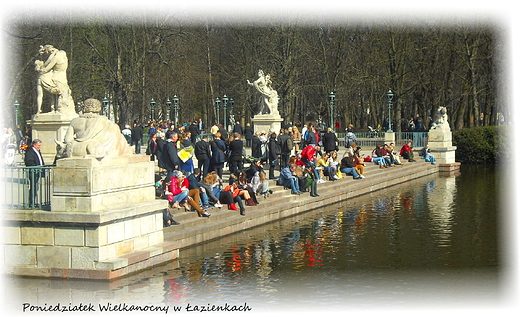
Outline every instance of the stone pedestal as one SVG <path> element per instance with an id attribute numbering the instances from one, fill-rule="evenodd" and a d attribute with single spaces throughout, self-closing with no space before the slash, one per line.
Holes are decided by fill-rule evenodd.
<path id="1" fill-rule="evenodd" d="M 436 160 L 437 164 L 455 164 L 455 154 L 456 146 L 452 146 L 452 134 L 450 130 L 446 128 L 440 128 L 438 129 L 431 129 L 428 134 L 428 141 L 429 147 Z"/>
<path id="2" fill-rule="evenodd" d="M 56 144 L 53 140 L 63 140 L 68 129 L 71 120 L 79 115 L 75 113 L 64 114 L 59 112 L 50 112 L 48 113 L 42 113 L 34 115 L 27 123 L 31 125 L 32 131 L 32 138 L 42 140 L 41 152 L 46 164 L 52 164 L 56 155 Z"/>
<path id="3" fill-rule="evenodd" d="M 384 143 L 386 144 L 395 143 L 395 132 L 386 132 L 384 135 Z"/>
<path id="4" fill-rule="evenodd" d="M 4 226 L 6 234 L 5 253 L 5 266 L 8 273 L 19 275 L 57 277 L 114 278 L 114 271 L 121 275 L 131 263 L 138 263 L 165 253 L 162 247 L 156 247 L 164 242 L 162 212 L 167 206 L 167 200 L 155 200 L 154 181 L 154 165 L 147 156 L 130 155 L 118 157 L 108 157 L 101 160 L 90 158 L 70 158 L 57 161 L 57 166 L 52 169 L 53 185 L 53 195 L 51 201 L 51 212 L 28 210 L 8 210 L 5 216 Z M 140 266 L 134 265 L 133 270 L 138 270 Z"/>
<path id="5" fill-rule="evenodd" d="M 252 120 L 254 132 L 261 132 L 263 131 L 267 133 L 271 131 L 279 133 L 283 119 L 279 114 L 261 114 L 259 115 L 255 115 Z"/>

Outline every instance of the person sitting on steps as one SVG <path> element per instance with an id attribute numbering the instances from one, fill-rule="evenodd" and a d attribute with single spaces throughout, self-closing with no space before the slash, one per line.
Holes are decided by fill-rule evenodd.
<path id="1" fill-rule="evenodd" d="M 350 175 L 349 174 L 353 176 L 353 179 L 359 179 L 366 178 L 363 176 L 358 174 L 358 173 L 354 167 L 354 157 L 347 153 L 347 156 L 343 157 L 340 163 L 340 171 L 348 175 Z"/>
<path id="2" fill-rule="evenodd" d="M 412 141 L 410 140 L 405 144 L 403 145 L 400 151 L 399 155 L 406 159 L 410 162 L 416 162 L 414 159 L 414 155 L 412 145 Z"/>

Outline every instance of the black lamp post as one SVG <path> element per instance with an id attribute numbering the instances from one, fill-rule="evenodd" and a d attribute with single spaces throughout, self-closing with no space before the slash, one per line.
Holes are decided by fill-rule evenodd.
<path id="1" fill-rule="evenodd" d="M 171 107 L 171 102 L 169 98 L 168 98 L 166 102 L 167 113 L 167 117 L 166 119 L 169 123 L 170 119 Z"/>
<path id="2" fill-rule="evenodd" d="M 226 113 L 228 100 L 229 100 L 227 96 L 225 94 L 222 99 L 223 103 L 223 110 L 224 128 L 227 132 L 227 115 Z"/>
<path id="3" fill-rule="evenodd" d="M 19 123 L 18 122 L 18 117 L 19 107 L 20 105 L 17 100 L 14 102 L 15 114 L 15 124 L 17 127 Z"/>
<path id="4" fill-rule="evenodd" d="M 102 101 L 102 107 L 103 107 L 102 111 L 102 115 L 109 117 L 108 116 L 108 110 L 109 100 L 105 97 L 107 96 L 105 96 Z"/>
<path id="5" fill-rule="evenodd" d="M 179 99 L 177 95 L 174 95 L 173 99 L 174 109 L 174 124 L 177 128 L 178 120 L 179 102 Z"/>
<path id="6" fill-rule="evenodd" d="M 391 108 L 393 101 L 394 94 L 390 88 L 386 94 L 388 99 L 388 130 L 385 132 L 393 132 L 392 130 L 391 112 Z"/>
<path id="7" fill-rule="evenodd" d="M 217 116 L 217 124 L 220 124 L 220 104 L 221 102 L 219 98 L 217 97 L 215 100 L 215 104 Z"/>
<path id="8" fill-rule="evenodd" d="M 334 104 L 335 98 L 335 94 L 332 92 L 330 92 L 329 95 L 330 113 L 330 123 L 329 128 L 330 126 L 332 130 L 334 126 L 334 114 L 335 102 Z"/>
<path id="9" fill-rule="evenodd" d="M 155 120 L 155 109 L 156 103 L 153 98 L 152 98 L 150 102 L 151 108 L 151 119 L 152 121 Z"/>

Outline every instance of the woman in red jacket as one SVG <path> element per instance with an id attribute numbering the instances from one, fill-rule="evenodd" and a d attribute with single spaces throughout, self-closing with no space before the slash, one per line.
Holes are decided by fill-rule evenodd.
<path id="1" fill-rule="evenodd" d="M 230 192 L 232 197 L 233 201 L 234 202 L 238 204 L 240 208 L 240 215 L 245 215 L 245 208 L 243 204 L 242 197 L 240 196 L 242 196 L 250 198 L 248 193 L 247 190 L 243 190 L 238 187 L 238 182 L 236 181 L 231 184 L 225 187 L 224 191 Z M 231 204 L 233 202 L 227 202 Z"/>
<path id="2" fill-rule="evenodd" d="M 197 212 L 200 217 L 209 217 L 212 215 L 207 212 L 202 210 L 200 204 L 200 193 L 198 189 L 193 189 L 189 190 L 189 182 L 181 172 L 177 170 L 173 170 L 173 177 L 171 177 L 170 185 L 168 187 L 168 200 L 172 206 L 172 207 L 179 208 L 181 203 L 185 207 L 186 211 L 190 210 L 189 206 L 193 207 Z"/>

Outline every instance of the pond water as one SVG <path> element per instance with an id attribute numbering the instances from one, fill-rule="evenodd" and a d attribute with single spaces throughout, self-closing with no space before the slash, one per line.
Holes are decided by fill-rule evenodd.
<path id="1" fill-rule="evenodd" d="M 460 174 L 449 176 L 433 175 L 357 198 L 342 202 L 323 210 L 311 212 L 239 233 L 181 251 L 179 260 L 112 282 L 62 280 L 28 278 L 8 278 L 13 282 L 10 290 L 14 299 L 7 304 L 19 312 L 24 301 L 33 304 L 106 303 L 120 303 L 177 307 L 218 305 L 247 306 L 254 312 L 279 311 L 298 311 L 303 312 L 366 309 L 415 309 L 496 305 L 501 299 L 503 267 L 500 231 L 499 185 L 495 167 L 463 167 Z"/>

